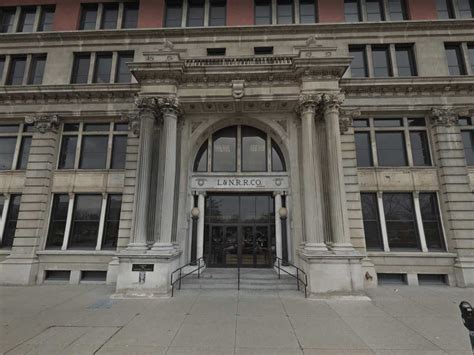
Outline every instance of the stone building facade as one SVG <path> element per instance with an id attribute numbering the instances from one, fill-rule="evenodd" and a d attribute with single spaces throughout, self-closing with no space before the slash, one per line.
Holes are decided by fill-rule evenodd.
<path id="1" fill-rule="evenodd" d="M 169 295 L 171 273 L 181 266 L 203 257 L 207 267 L 271 267 L 278 258 L 305 270 L 310 293 L 353 292 L 388 282 L 403 282 L 411 285 L 438 282 L 461 287 L 474 286 L 474 3 L 467 1 L 272 0 L 180 1 L 1 0 L 0 103 L 0 284 L 28 285 L 59 281 L 76 283 L 101 280 L 116 285 L 118 295 Z M 147 267 L 144 279 L 136 269 Z"/>

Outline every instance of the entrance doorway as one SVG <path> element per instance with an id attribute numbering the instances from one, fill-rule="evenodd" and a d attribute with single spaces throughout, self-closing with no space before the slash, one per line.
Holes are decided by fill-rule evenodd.
<path id="1" fill-rule="evenodd" d="M 266 194 L 227 195 L 217 194 L 208 196 L 206 203 L 206 214 L 204 249 L 204 257 L 209 267 L 271 267 L 275 248 L 275 232 L 274 207 L 273 196 Z"/>

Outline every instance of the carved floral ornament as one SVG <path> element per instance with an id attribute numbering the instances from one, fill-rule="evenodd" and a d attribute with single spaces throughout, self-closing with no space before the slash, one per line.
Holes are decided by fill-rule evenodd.
<path id="1" fill-rule="evenodd" d="M 430 110 L 429 115 L 430 120 L 433 125 L 450 126 L 458 124 L 459 117 L 469 116 L 469 111 L 471 110 L 466 109 L 456 110 L 451 107 L 435 107 Z"/>
<path id="2" fill-rule="evenodd" d="M 56 115 L 50 115 L 44 114 L 46 115 L 33 115 L 25 117 L 25 123 L 34 125 L 35 129 L 37 129 L 40 133 L 44 133 L 48 131 L 53 131 L 53 132 L 57 131 L 59 124 L 59 117 Z"/>

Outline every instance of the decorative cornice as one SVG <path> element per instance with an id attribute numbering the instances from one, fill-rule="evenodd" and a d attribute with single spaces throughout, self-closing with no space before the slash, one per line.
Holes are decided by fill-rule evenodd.
<path id="1" fill-rule="evenodd" d="M 50 115 L 38 114 L 40 115 L 28 116 L 25 117 L 25 123 L 29 124 L 33 124 L 35 128 L 41 133 L 45 133 L 48 131 L 57 132 L 59 124 L 59 119 L 57 115 Z"/>
<path id="2" fill-rule="evenodd" d="M 431 123 L 435 126 L 450 126 L 458 124 L 459 117 L 458 113 L 450 107 L 433 107 L 430 111 L 429 116 Z"/>

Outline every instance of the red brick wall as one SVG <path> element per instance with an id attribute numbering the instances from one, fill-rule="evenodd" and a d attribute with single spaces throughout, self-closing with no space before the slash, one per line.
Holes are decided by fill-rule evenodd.
<path id="1" fill-rule="evenodd" d="M 163 27 L 164 16 L 165 8 L 165 0 L 141 0 L 140 3 L 138 25 L 139 28 L 152 28 Z"/>
<path id="2" fill-rule="evenodd" d="M 344 22 L 344 0 L 318 0 L 318 8 L 319 22 Z"/>
<path id="3" fill-rule="evenodd" d="M 411 20 L 424 20 L 437 19 L 437 15 L 436 2 L 435 0 L 407 0 L 408 14 L 408 18 Z"/>
<path id="4" fill-rule="evenodd" d="M 227 5 L 227 26 L 237 26 L 254 25 L 254 0 L 228 0 Z"/>

